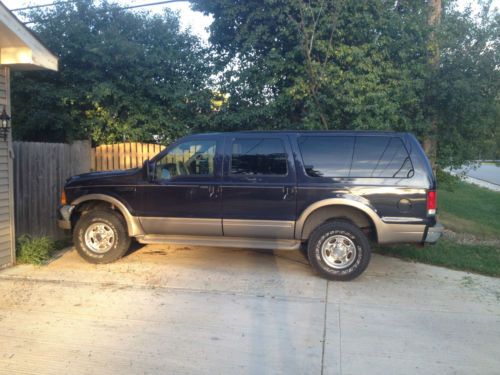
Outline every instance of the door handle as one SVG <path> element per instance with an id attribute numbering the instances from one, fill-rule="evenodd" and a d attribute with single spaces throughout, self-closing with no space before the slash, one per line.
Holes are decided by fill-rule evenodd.
<path id="1" fill-rule="evenodd" d="M 216 192 L 215 190 L 215 186 L 211 185 L 211 187 L 210 185 L 208 189 L 209 193 L 209 197 L 212 198 L 213 198 Z"/>
<path id="2" fill-rule="evenodd" d="M 283 198 L 281 199 L 285 200 L 287 199 L 289 192 L 289 188 L 287 187 L 283 187 Z"/>
<path id="3" fill-rule="evenodd" d="M 296 193 L 296 187 L 288 187 L 284 186 L 282 192 L 283 192 L 283 196 L 282 199 L 285 200 L 290 197 L 288 196 Z"/>

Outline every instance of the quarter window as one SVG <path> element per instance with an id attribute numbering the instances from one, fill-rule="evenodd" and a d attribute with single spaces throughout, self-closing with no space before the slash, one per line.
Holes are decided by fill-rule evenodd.
<path id="1" fill-rule="evenodd" d="M 413 173 L 413 168 L 408 154 L 400 138 L 396 137 L 370 137 L 356 137 L 356 141 L 352 166 L 350 176 L 357 177 L 403 178 L 412 177 Z"/>
<path id="2" fill-rule="evenodd" d="M 284 143 L 279 139 L 270 138 L 248 139 L 236 139 L 232 145 L 231 174 L 236 175 L 287 175 L 287 158 Z"/>
<path id="3" fill-rule="evenodd" d="M 173 148 L 156 163 L 156 178 L 162 180 L 167 180 L 179 176 L 214 176 L 214 163 L 216 151 L 216 141 L 208 140 L 200 140 L 182 143 Z"/>
<path id="4" fill-rule="evenodd" d="M 299 139 L 299 147 L 302 155 L 306 173 L 312 177 L 348 177 L 411 178 L 413 174 L 413 167 L 407 151 L 400 138 L 387 136 L 304 136 Z"/>

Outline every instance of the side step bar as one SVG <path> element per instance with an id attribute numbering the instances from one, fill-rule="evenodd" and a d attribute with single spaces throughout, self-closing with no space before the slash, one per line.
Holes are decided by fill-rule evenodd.
<path id="1" fill-rule="evenodd" d="M 299 250 L 301 242 L 297 240 L 271 239 L 261 239 L 237 237 L 207 236 L 188 236 L 166 235 L 146 235 L 136 237 L 138 242 L 144 244 L 164 244 L 187 245 L 214 247 L 248 248 L 254 249 L 285 250 Z"/>

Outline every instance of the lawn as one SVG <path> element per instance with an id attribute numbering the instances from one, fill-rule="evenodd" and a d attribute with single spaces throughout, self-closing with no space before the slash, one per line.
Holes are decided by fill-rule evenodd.
<path id="1" fill-rule="evenodd" d="M 448 188 L 443 188 L 438 191 L 438 217 L 445 226 L 457 233 L 468 233 L 483 238 L 500 238 L 500 193 L 476 186 L 465 182 L 457 181 Z"/>
<path id="2" fill-rule="evenodd" d="M 461 244 L 444 238 L 432 246 L 419 247 L 410 245 L 400 245 L 375 248 L 375 252 L 385 255 L 389 255 L 401 258 L 454 269 L 469 271 L 486 275 L 500 277 L 500 247 L 496 246 L 476 244 Z"/>
<path id="3" fill-rule="evenodd" d="M 463 182 L 459 181 L 438 190 L 438 219 L 448 229 L 459 234 L 473 235 L 476 239 L 465 244 L 457 242 L 448 238 L 443 238 L 435 245 L 422 247 L 407 245 L 402 245 L 379 247 L 374 250 L 378 253 L 445 267 L 493 276 L 500 277 L 500 245 L 495 244 L 497 239 L 500 244 L 500 193 Z"/>

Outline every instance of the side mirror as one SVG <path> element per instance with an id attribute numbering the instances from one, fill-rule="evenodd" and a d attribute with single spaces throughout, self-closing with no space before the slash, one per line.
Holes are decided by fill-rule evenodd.
<path id="1" fill-rule="evenodd" d="M 154 180 L 155 172 L 154 174 L 155 167 L 155 163 L 150 161 L 149 159 L 147 160 L 145 160 L 143 164 L 143 169 L 146 179 L 146 180 L 150 182 Z"/>

